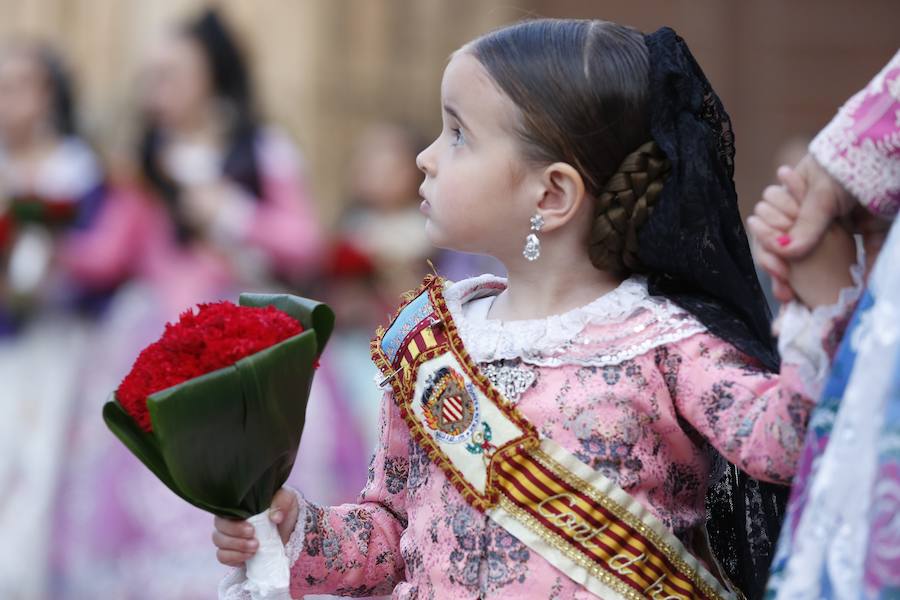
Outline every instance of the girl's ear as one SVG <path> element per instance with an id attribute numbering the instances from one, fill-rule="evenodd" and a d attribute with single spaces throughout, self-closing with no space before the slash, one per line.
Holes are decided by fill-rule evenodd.
<path id="1" fill-rule="evenodd" d="M 537 205 L 538 210 L 544 219 L 543 231 L 549 231 L 561 227 L 574 218 L 581 208 L 585 199 L 585 187 L 583 179 L 576 169 L 566 163 L 558 162 L 550 165 L 544 169 L 541 179 L 542 196 Z"/>

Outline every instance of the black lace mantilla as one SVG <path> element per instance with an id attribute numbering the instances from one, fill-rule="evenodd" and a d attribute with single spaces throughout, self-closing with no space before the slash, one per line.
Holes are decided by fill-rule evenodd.
<path id="1" fill-rule="evenodd" d="M 645 37 L 650 59 L 650 119 L 652 136 L 671 162 L 671 171 L 656 207 L 639 234 L 639 258 L 648 269 L 648 288 L 651 294 L 666 296 L 696 316 L 711 332 L 756 359 L 772 371 L 778 368 L 778 355 L 770 330 L 771 316 L 758 281 L 740 215 L 733 178 L 735 146 L 730 118 L 684 41 L 671 28 L 663 28 Z M 709 531 L 713 550 L 734 583 L 752 598 L 761 596 L 783 516 L 788 488 L 758 482 L 732 467 L 708 495 Z"/>
<path id="2" fill-rule="evenodd" d="M 651 272 L 649 279 L 650 293 L 665 295 L 697 316 L 709 330 L 760 361 L 769 369 L 778 369 L 778 356 L 770 330 L 771 316 L 759 284 L 739 211 L 733 179 L 734 163 L 734 137 L 729 116 L 684 42 L 668 27 L 645 37 L 650 56 L 650 118 L 652 136 L 671 162 L 671 171 L 654 212 L 640 232 L 640 259 Z"/>

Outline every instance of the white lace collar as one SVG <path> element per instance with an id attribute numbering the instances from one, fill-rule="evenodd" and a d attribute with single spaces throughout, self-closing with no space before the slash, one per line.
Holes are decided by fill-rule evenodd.
<path id="1" fill-rule="evenodd" d="M 473 300 L 499 294 L 506 286 L 506 280 L 492 275 L 483 275 L 448 285 L 444 292 L 444 298 L 468 352 L 476 362 L 517 359 L 534 364 L 550 366 L 565 364 L 613 364 L 635 356 L 655 346 L 687 337 L 705 329 L 693 317 L 666 299 L 648 295 L 646 278 L 635 276 L 627 279 L 616 288 L 588 304 L 560 314 L 534 320 L 504 321 L 487 319 L 485 311 L 473 310 Z M 603 333 L 595 336 L 587 331 L 591 325 L 602 327 Z"/>

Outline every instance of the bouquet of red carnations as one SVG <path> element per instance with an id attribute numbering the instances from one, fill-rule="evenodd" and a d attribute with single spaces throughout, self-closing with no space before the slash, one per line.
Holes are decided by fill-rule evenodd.
<path id="1" fill-rule="evenodd" d="M 287 598 L 289 574 L 283 545 L 266 512 L 276 491 L 284 484 L 292 468 L 302 434 L 307 400 L 317 361 L 333 327 L 334 315 L 326 305 L 291 295 L 242 294 L 238 305 L 225 302 L 204 305 L 183 314 L 176 324 L 168 324 L 162 337 L 143 351 L 102 412 L 108 427 L 163 483 L 189 503 L 217 515 L 248 520 L 256 527 L 260 549 L 247 565 L 248 587 L 254 598 Z"/>

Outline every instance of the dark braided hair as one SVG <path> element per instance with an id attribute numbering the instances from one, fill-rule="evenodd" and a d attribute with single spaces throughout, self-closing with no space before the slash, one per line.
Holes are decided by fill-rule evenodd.
<path id="1" fill-rule="evenodd" d="M 644 270 L 638 258 L 638 231 L 649 217 L 661 194 L 664 180 L 671 166 L 656 142 L 650 140 L 626 156 L 616 173 L 611 176 L 595 203 L 594 219 L 589 240 L 589 255 L 594 266 L 602 270 L 620 272 L 638 272 Z"/>
<path id="2" fill-rule="evenodd" d="M 596 268 L 624 273 L 641 270 L 637 255 L 637 232 L 646 221 L 660 194 L 669 166 L 663 152 L 650 138 L 648 102 L 649 54 L 641 31 L 606 21 L 541 19 L 525 22 L 491 32 L 467 45 L 463 51 L 471 52 L 522 112 L 517 134 L 521 140 L 525 159 L 538 165 L 561 161 L 576 167 L 596 205 L 587 252 Z"/>

